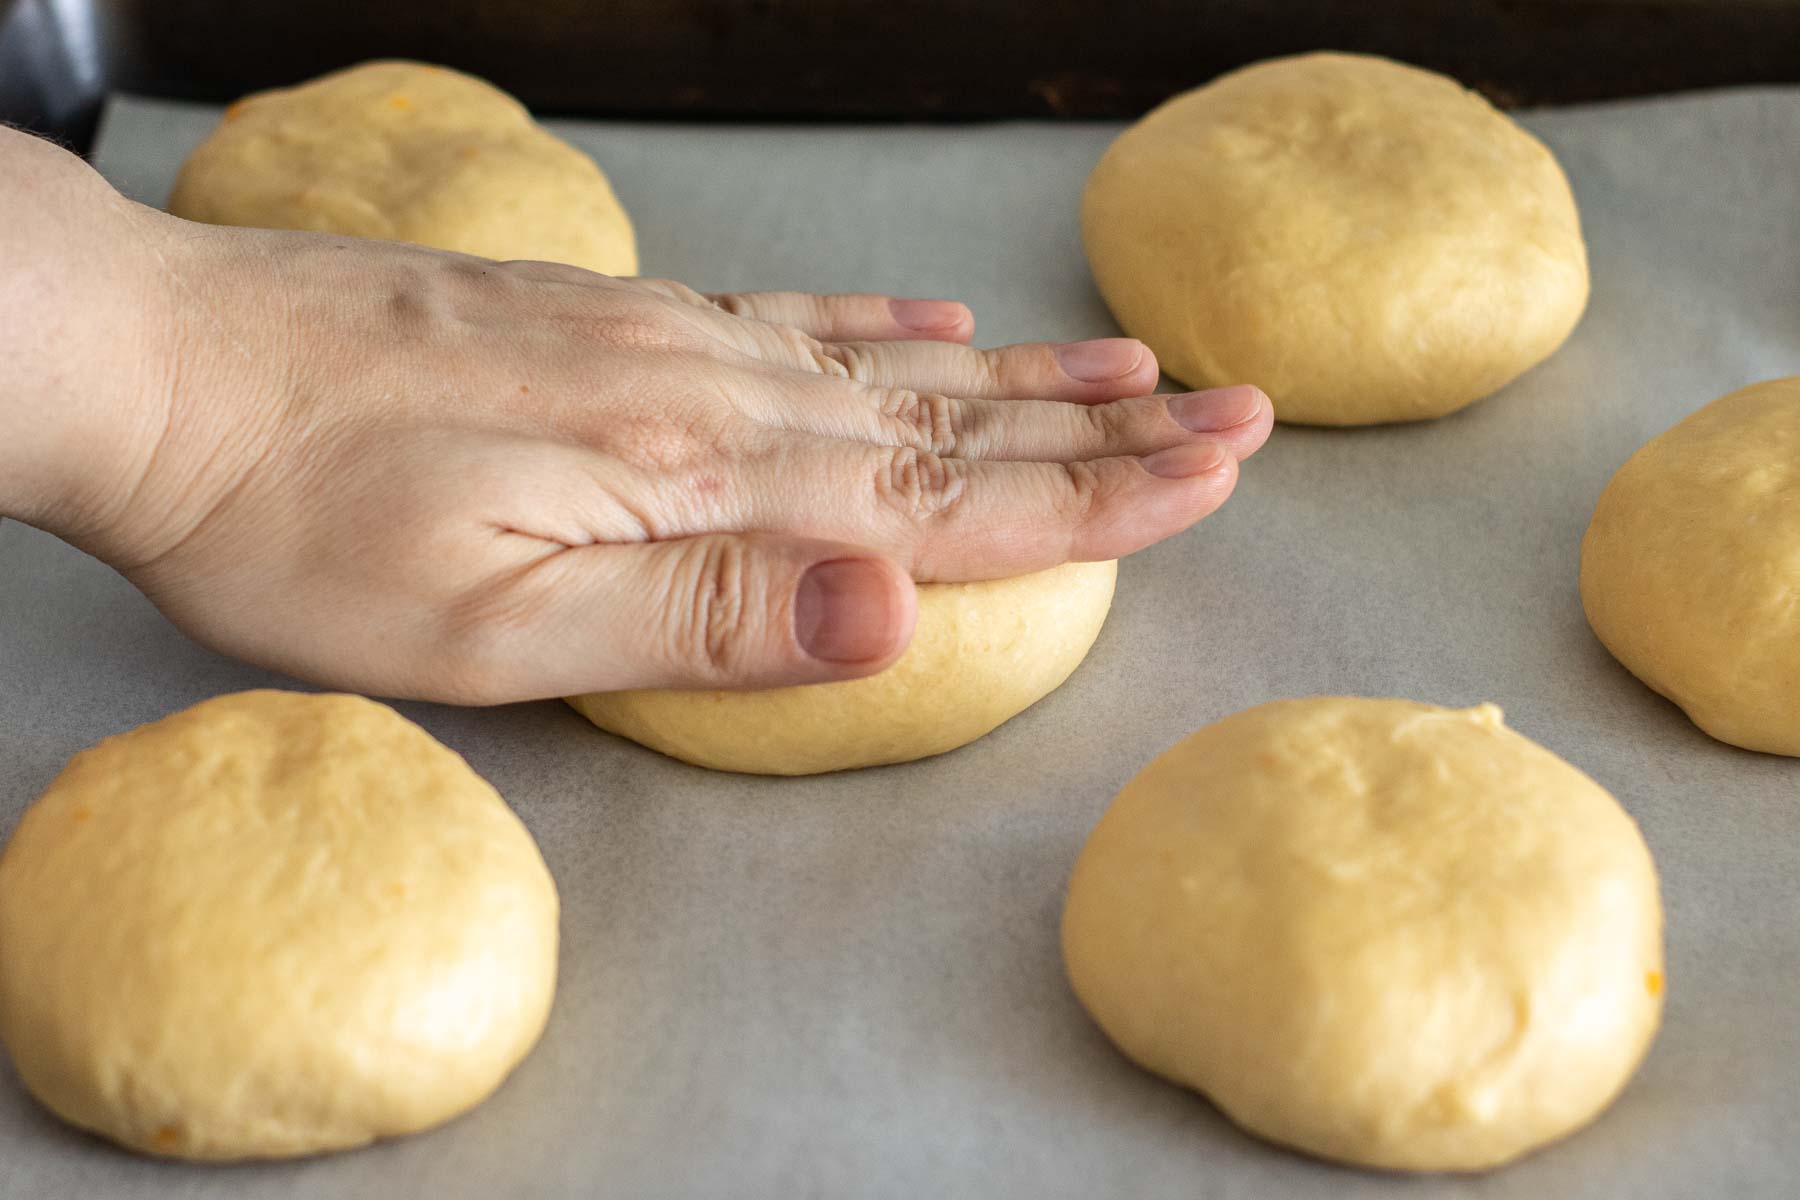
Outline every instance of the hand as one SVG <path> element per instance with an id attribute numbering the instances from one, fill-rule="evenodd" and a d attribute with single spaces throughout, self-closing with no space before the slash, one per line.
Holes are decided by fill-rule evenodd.
<path id="1" fill-rule="evenodd" d="M 1224 502 L 1242 459 L 1268 436 L 1272 411 L 1255 388 L 1152 397 L 1157 370 L 1149 350 L 1128 339 L 970 350 L 971 315 L 951 303 L 771 293 L 707 298 L 675 283 L 608 278 L 549 263 L 496 263 L 399 245 L 325 236 L 201 227 L 138 209 L 134 234 L 151 249 L 162 315 L 150 403 L 157 436 L 128 458 L 111 502 L 86 506 L 81 539 L 144 590 L 175 623 L 208 646 L 303 677 L 370 693 L 483 703 L 635 686 L 768 686 L 854 677 L 884 668 L 904 649 L 914 615 L 912 580 L 956 580 L 1019 574 L 1070 560 L 1120 557 L 1186 527 Z"/>

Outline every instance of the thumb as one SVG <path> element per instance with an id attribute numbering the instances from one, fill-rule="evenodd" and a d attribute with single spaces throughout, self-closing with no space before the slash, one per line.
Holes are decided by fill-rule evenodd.
<path id="1" fill-rule="evenodd" d="M 503 653 L 509 699 L 645 687 L 696 688 L 772 687 L 850 679 L 878 672 L 896 661 L 911 638 L 916 614 L 915 589 L 907 573 L 887 558 L 842 543 L 762 534 L 716 534 L 648 544 L 575 547 L 552 556 L 511 582 L 509 589 L 524 589 L 488 610 L 511 614 L 506 631 L 480 637 L 491 663 Z"/>

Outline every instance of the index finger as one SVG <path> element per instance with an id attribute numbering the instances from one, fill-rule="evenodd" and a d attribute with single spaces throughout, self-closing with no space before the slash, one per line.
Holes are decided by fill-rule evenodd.
<path id="1" fill-rule="evenodd" d="M 1027 462 L 953 458 L 907 446 L 877 446 L 791 435 L 739 465 L 730 500 L 749 528 L 836 540 L 869 547 L 902 562 L 919 581 L 952 581 L 1004 577 L 1053 567 L 1067 561 L 1119 558 L 1185 529 L 1221 505 L 1236 485 L 1237 461 L 1224 445 L 1192 441 L 1140 456 L 1123 455 L 1076 462 Z"/>

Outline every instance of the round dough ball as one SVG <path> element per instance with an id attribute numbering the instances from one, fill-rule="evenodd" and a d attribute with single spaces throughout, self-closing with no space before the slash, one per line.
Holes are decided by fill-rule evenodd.
<path id="1" fill-rule="evenodd" d="M 1590 624 L 1610 652 L 1639 679 L 1680 706 L 1699 727 L 1716 739 L 1754 750 L 1800 757 L 1800 375 L 1752 385 L 1715 401 L 1645 445 L 1621 468 L 1603 492 L 1582 543 L 1580 591 Z"/>
<path id="2" fill-rule="evenodd" d="M 1355 425 L 1438 417 L 1491 393 L 1552 353 L 1573 329 L 1587 301 L 1588 273 L 1577 211 L 1566 179 L 1547 149 L 1522 128 L 1449 78 L 1379 58 L 1340 54 L 1314 54 L 1251 65 L 1165 103 L 1118 137 L 1086 183 L 1082 213 L 1084 245 L 1099 288 L 1124 330 L 1150 344 L 1168 373 L 1194 387 L 1253 382 L 1269 393 L 1278 419 L 1306 424 Z"/>
<path id="3" fill-rule="evenodd" d="M 292 88 L 257 93 L 229 106 L 220 124 L 183 164 L 168 207 L 175 216 L 217 224 L 320 231 L 407 242 L 494 259 L 529 259 L 565 263 L 612 275 L 635 275 L 638 265 L 633 228 L 603 173 L 588 157 L 539 126 L 516 100 L 481 80 L 437 66 L 380 60 L 336 72 Z"/>
<path id="4" fill-rule="evenodd" d="M 0 1034 L 26 1087 L 59 1117 L 142 1152 L 193 1159 L 274 1158 L 349 1147 L 439 1124 L 480 1103 L 530 1050 L 547 1020 L 556 972 L 558 903 L 553 883 L 530 835 L 494 791 L 455 754 L 388 708 L 358 697 L 260 691 L 219 697 L 79 753 L 24 816 L 0 859 Z"/>
<path id="5" fill-rule="evenodd" d="M 1507 1161 L 1586 1124 L 1618 1094 L 1646 1050 L 1659 1020 L 1663 991 L 1662 918 L 1653 863 L 1633 820 L 1593 780 L 1505 726 L 1493 705 L 1458 711 L 1398 700 L 1316 698 L 1263 704 L 1203 728 L 1154 761 L 1124 788 L 1087 841 L 1070 884 L 1062 931 L 1065 962 L 1077 996 L 1110 1038 L 1137 1064 L 1207 1095 L 1235 1122 L 1256 1135 L 1322 1157 L 1392 1170 L 1477 1170 Z"/>
<path id="6" fill-rule="evenodd" d="M 801 775 L 916 760 L 958 748 L 987 734 L 1061 685 L 1086 657 L 1110 609 L 1118 565 L 1108 562 L 1073 563 L 1021 577 L 968 583 L 919 585 L 917 625 L 909 647 L 892 667 L 874 676 L 843 682 L 753 691 L 642 690 L 581 695 L 568 701 L 596 725 L 678 759 L 714 769 L 773 775 Z"/>

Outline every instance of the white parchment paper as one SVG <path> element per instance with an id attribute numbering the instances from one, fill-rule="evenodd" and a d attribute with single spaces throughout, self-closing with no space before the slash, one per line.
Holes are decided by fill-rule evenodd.
<path id="1" fill-rule="evenodd" d="M 562 890 L 564 938 L 558 1004 L 543 1044 L 489 1104 L 440 1131 L 317 1162 L 213 1169 L 146 1162 L 64 1129 L 36 1108 L 0 1066 L 0 1196 L 11 1197 L 1313 1197 L 1776 1197 L 1800 1191 L 1800 763 L 1715 744 L 1613 663 L 1587 630 L 1576 596 L 1577 544 L 1598 491 L 1631 450 L 1694 408 L 1746 382 L 1800 371 L 1800 91 L 1759 90 L 1525 115 L 1570 172 L 1592 250 L 1594 293 L 1585 319 L 1560 354 L 1499 395 L 1439 423 L 1347 432 L 1279 428 L 1223 513 L 1125 563 L 1114 613 L 1088 662 L 1062 690 L 974 747 L 924 763 L 792 782 L 707 774 L 598 733 L 558 702 L 482 711 L 402 706 L 495 783 L 537 835 Z M 1505 1171 L 1479 1178 L 1402 1179 L 1315 1164 L 1240 1135 L 1203 1100 L 1141 1073 L 1113 1051 L 1078 1008 L 1061 975 L 1056 930 L 1066 872 L 1094 819 L 1134 770 L 1193 728 L 1263 699 L 1321 691 L 1502 704 L 1512 724 L 1594 774 L 1640 821 L 1663 874 L 1670 960 L 1667 1023 L 1640 1075 L 1596 1126 Z M 782 287 L 961 297 L 976 307 L 983 342 L 1107 335 L 1115 330 L 1085 273 L 1075 220 L 1082 181 L 1116 126 L 797 128 L 559 124 L 605 166 L 639 226 L 645 270 L 711 289 Z M 109 570 L 41 534 L 0 525 L 0 827 L 9 827 L 70 755 L 92 741 L 223 691 L 285 682 L 195 648 Z M 179 162 L 217 113 L 121 97 L 111 106 L 96 162 L 127 194 L 160 204 Z"/>

